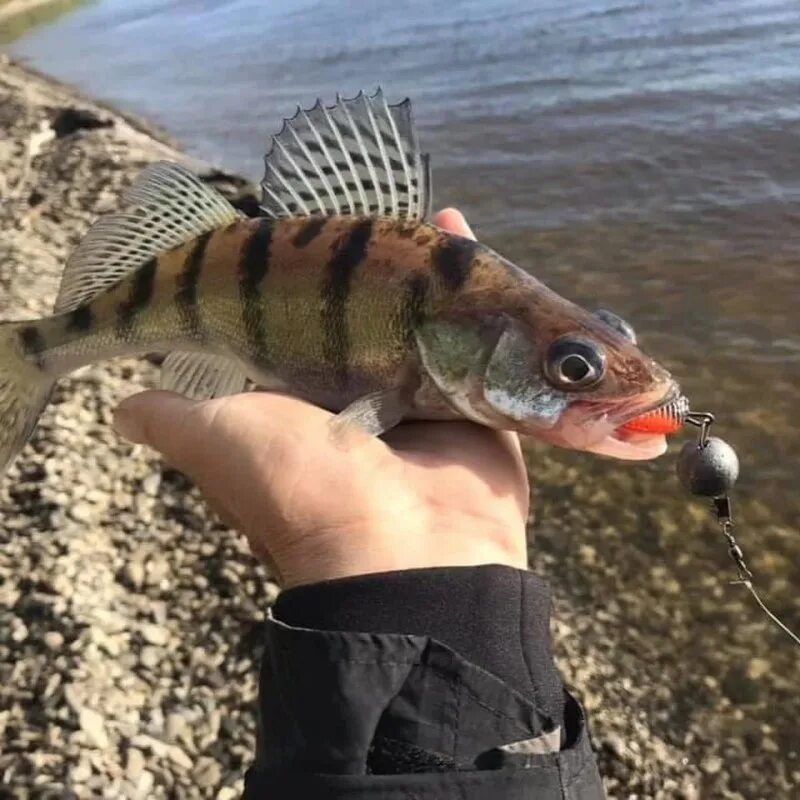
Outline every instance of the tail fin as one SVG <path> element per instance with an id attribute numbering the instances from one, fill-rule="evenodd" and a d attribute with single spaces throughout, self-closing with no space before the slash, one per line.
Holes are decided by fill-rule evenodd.
<path id="1" fill-rule="evenodd" d="M 21 336 L 28 323 L 0 323 L 0 475 L 28 440 L 49 397 L 53 381 L 47 374 L 25 357 Z"/>

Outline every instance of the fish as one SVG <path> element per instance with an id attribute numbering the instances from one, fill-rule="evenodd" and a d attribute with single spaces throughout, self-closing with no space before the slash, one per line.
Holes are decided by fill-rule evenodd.
<path id="1" fill-rule="evenodd" d="M 409 98 L 390 106 L 381 90 L 297 111 L 274 137 L 265 159 L 260 216 L 248 218 L 179 163 L 158 162 L 146 168 L 123 197 L 120 211 L 97 219 L 66 264 L 52 316 L 0 325 L 0 473 L 28 440 L 58 378 L 86 365 L 116 357 L 163 353 L 161 387 L 201 400 L 253 389 L 286 393 L 333 411 L 332 431 L 357 430 L 378 436 L 405 420 L 469 420 L 491 428 L 509 430 L 560 446 L 623 459 L 649 459 L 664 453 L 667 435 L 681 426 L 688 405 L 672 375 L 639 348 L 632 326 L 609 311 L 591 312 L 571 302 L 485 244 L 448 232 L 431 223 L 431 159 L 420 150 Z"/>

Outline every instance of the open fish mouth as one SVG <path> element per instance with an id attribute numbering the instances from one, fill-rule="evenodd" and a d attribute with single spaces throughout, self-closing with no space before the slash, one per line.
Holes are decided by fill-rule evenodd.
<path id="1" fill-rule="evenodd" d="M 677 432 L 684 424 L 689 411 L 689 399 L 680 393 L 663 402 L 654 409 L 640 413 L 616 429 L 626 433 L 653 433 L 666 435 Z"/>
<path id="2" fill-rule="evenodd" d="M 648 460 L 662 455 L 667 449 L 667 435 L 674 433 L 681 429 L 689 412 L 689 400 L 679 392 L 677 385 L 673 386 L 655 402 L 636 409 L 631 409 L 622 414 L 617 413 L 612 418 L 614 427 L 603 438 L 585 447 L 590 452 L 628 460 Z"/>

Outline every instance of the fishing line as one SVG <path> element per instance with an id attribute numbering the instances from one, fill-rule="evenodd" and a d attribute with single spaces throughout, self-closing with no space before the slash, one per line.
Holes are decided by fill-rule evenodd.
<path id="1" fill-rule="evenodd" d="M 752 584 L 753 575 L 747 566 L 743 552 L 734 535 L 734 523 L 729 492 L 738 477 L 739 461 L 734 449 L 721 439 L 708 435 L 715 416 L 707 412 L 692 412 L 687 410 L 683 421 L 700 428 L 697 442 L 688 442 L 683 446 L 677 462 L 677 473 L 682 484 L 693 495 L 712 497 L 712 511 L 728 546 L 728 553 L 736 566 L 738 577 L 730 585 L 743 585 L 750 593 L 768 618 L 800 647 L 800 638 L 775 614 L 768 607 Z"/>

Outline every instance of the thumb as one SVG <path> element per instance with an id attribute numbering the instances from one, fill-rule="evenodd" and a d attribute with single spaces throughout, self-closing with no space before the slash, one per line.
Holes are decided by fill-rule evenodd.
<path id="1" fill-rule="evenodd" d="M 188 424 L 188 420 L 197 418 L 198 414 L 191 414 L 199 404 L 175 393 L 163 391 L 146 391 L 126 399 L 115 409 L 113 423 L 115 430 L 123 437 L 134 443 L 147 445 L 160 452 L 171 464 L 183 470 L 198 439 L 199 430 L 196 425 Z"/>

